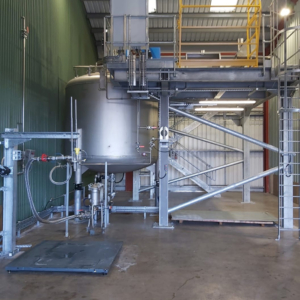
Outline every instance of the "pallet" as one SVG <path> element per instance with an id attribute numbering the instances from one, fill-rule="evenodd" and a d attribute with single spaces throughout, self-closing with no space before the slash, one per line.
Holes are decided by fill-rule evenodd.
<path id="1" fill-rule="evenodd" d="M 217 223 L 222 226 L 224 223 L 233 224 L 244 224 L 261 225 L 262 227 L 266 225 L 273 225 L 278 220 L 273 216 L 266 212 L 236 212 L 214 211 L 190 211 L 185 210 L 181 211 L 175 212 L 172 215 L 172 221 L 177 221 L 181 224 L 184 222 L 198 222 L 213 223 Z"/>

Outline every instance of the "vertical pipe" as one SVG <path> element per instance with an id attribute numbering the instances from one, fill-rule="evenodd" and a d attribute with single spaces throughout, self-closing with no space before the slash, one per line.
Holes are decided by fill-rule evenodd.
<path id="1" fill-rule="evenodd" d="M 67 218 L 69 216 L 69 181 L 67 181 L 66 186 L 65 203 L 65 207 L 66 209 L 65 214 Z M 68 238 L 69 236 L 69 223 L 68 219 L 67 219 L 65 225 L 65 237 Z M 68 178 L 69 177 L 70 167 L 69 163 L 67 163 L 66 174 L 66 178 Z"/>
<path id="2" fill-rule="evenodd" d="M 182 0 L 179 0 L 179 14 L 178 29 L 179 33 L 178 40 L 179 40 L 178 43 L 178 62 L 180 68 L 181 66 L 181 51 L 182 35 L 182 31 L 181 33 L 182 29 L 181 30 L 182 22 Z"/>
<path id="3" fill-rule="evenodd" d="M 173 21 L 173 29 L 174 27 L 173 36 L 174 34 L 173 39 L 173 55 L 174 63 L 173 61 L 174 67 L 174 77 L 176 74 L 176 65 L 175 61 L 176 57 L 176 16 L 174 16 Z"/>
<path id="4" fill-rule="evenodd" d="M 147 83 L 146 80 L 146 53 L 142 52 L 140 55 L 140 62 L 139 66 L 140 70 L 140 76 L 139 81 L 140 87 L 145 87 Z"/>
<path id="5" fill-rule="evenodd" d="M 108 188 L 107 182 L 108 170 L 108 166 L 106 161 L 105 164 L 105 193 L 104 210 L 104 228 L 106 228 L 108 224 L 108 218 L 107 214 L 109 213 L 108 210 L 108 191 L 107 187 Z"/>
<path id="6" fill-rule="evenodd" d="M 131 53 L 130 52 L 129 65 L 129 86 L 132 87 L 136 86 L 136 55 L 134 55 Z"/>
<path id="7" fill-rule="evenodd" d="M 26 75 L 26 41 L 27 35 L 26 24 L 26 20 L 24 16 L 22 17 L 23 21 L 23 28 L 22 32 L 23 38 L 23 64 L 22 87 L 22 128 L 23 130 L 21 131 L 25 132 L 25 101 Z"/>
<path id="8" fill-rule="evenodd" d="M 75 110 L 75 131 L 77 134 L 78 130 L 77 117 L 77 101 L 75 98 L 75 108 L 74 106 Z"/>
<path id="9" fill-rule="evenodd" d="M 2 254 L 4 256 L 11 256 L 15 253 L 16 247 L 16 215 L 17 193 L 17 164 L 13 160 L 13 151 L 18 148 L 9 146 L 4 149 L 5 165 L 12 170 L 8 176 L 4 177 L 4 186 L 3 209 L 3 231 Z M 5 144 L 10 141 L 6 138 Z"/>
<path id="10" fill-rule="evenodd" d="M 82 150 L 81 152 L 82 146 L 82 129 L 78 129 L 79 136 L 77 140 L 76 141 L 76 148 L 79 148 L 80 150 L 77 159 L 78 160 L 77 167 L 75 173 L 75 183 L 74 202 L 74 211 L 75 215 L 78 215 L 79 214 L 81 209 L 82 191 L 82 168 L 81 164 L 82 156 Z"/>
<path id="11" fill-rule="evenodd" d="M 73 99 L 71 96 L 70 101 L 70 113 L 71 127 L 70 125 L 71 133 L 71 151 L 70 155 L 72 156 L 73 159 L 73 151 L 74 146 L 73 142 L 74 144 L 73 137 Z"/>
<path id="12" fill-rule="evenodd" d="M 262 21 L 263 37 L 263 76 L 265 76 L 265 47 L 266 49 L 265 42 L 266 44 L 265 37 L 265 14 L 263 14 L 262 17 Z M 258 54 L 257 57 L 258 59 Z"/>
<path id="13" fill-rule="evenodd" d="M 126 56 L 127 42 L 127 37 L 126 30 L 127 32 L 126 24 L 127 20 L 127 16 L 125 13 L 123 21 L 123 41 L 124 53 Z"/>
<path id="14" fill-rule="evenodd" d="M 104 43 L 104 57 L 108 56 L 107 55 L 107 41 L 106 37 L 107 33 L 106 30 L 107 30 L 106 26 L 107 28 L 106 23 L 106 17 L 104 17 L 104 27 L 103 25 L 104 29 L 103 27 L 104 33 L 103 31 L 104 37 L 103 39 Z"/>

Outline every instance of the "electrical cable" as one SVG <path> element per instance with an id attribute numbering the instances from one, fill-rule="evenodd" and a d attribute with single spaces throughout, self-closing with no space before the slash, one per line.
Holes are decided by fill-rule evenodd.
<path id="1" fill-rule="evenodd" d="M 71 179 L 72 175 L 72 168 L 70 163 L 68 161 L 67 164 L 69 164 L 70 168 L 69 169 L 69 175 L 67 179 L 65 181 L 61 182 L 57 182 L 53 180 L 52 176 L 54 171 L 58 168 L 66 168 L 66 165 L 63 165 L 63 166 L 60 164 L 56 166 L 54 166 L 51 170 L 49 174 L 49 178 L 52 183 L 56 185 L 63 185 L 65 184 Z"/>
<path id="2" fill-rule="evenodd" d="M 47 224 L 57 224 L 79 217 L 76 215 L 69 216 L 67 217 L 61 218 L 57 220 L 52 221 L 46 220 L 40 217 L 40 216 L 36 210 L 32 196 L 29 179 L 29 171 L 34 161 L 35 163 L 36 159 L 32 158 L 34 159 L 30 159 L 26 165 L 25 170 L 25 177 L 24 175 L 25 181 L 26 189 L 29 202 L 31 210 L 34 216 L 39 222 Z"/>
<path id="3" fill-rule="evenodd" d="M 120 180 L 117 182 L 115 181 L 116 184 L 121 183 L 123 181 L 125 174 L 124 172 L 121 179 L 122 180 Z"/>

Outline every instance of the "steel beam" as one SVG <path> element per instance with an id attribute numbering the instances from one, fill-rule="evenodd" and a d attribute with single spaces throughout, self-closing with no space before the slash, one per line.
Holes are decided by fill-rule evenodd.
<path id="1" fill-rule="evenodd" d="M 247 13 L 183 13 L 183 18 L 216 18 L 219 20 L 223 18 L 226 19 L 245 19 L 248 17 Z M 106 16 L 110 16 L 110 13 L 87 13 L 87 18 L 90 19 L 96 19 L 103 18 Z M 177 15 L 179 14 L 177 13 L 171 13 L 173 14 L 165 13 L 161 13 L 157 14 L 157 13 L 152 13 L 154 14 L 148 14 L 153 18 L 156 14 L 158 15 L 157 18 L 163 18 L 164 16 Z M 91 1 L 97 1 L 95 0 L 88 0 Z"/>
<path id="2" fill-rule="evenodd" d="M 180 110 L 176 109 L 172 107 L 169 107 L 169 110 L 189 118 L 193 120 L 198 121 L 206 125 L 237 137 L 265 148 L 271 150 L 269 151 L 279 152 L 278 148 L 258 140 L 242 134 L 236 131 L 232 130 L 229 129 L 215 123 L 208 121 L 196 116 Z"/>
<path id="3" fill-rule="evenodd" d="M 70 139 L 72 138 L 72 134 L 68 132 L 6 132 L 1 134 L 1 137 L 5 139 Z M 79 137 L 79 133 L 73 133 L 73 139 L 77 139 Z"/>
<path id="4" fill-rule="evenodd" d="M 278 172 L 278 166 L 267 171 L 262 172 L 257 175 L 244 180 L 231 185 L 215 191 L 196 198 L 185 203 L 183 203 L 179 205 L 169 209 L 168 212 L 171 213 L 178 210 L 194 204 L 205 200 L 215 196 L 216 195 L 220 194 L 238 187 L 251 182 Z"/>

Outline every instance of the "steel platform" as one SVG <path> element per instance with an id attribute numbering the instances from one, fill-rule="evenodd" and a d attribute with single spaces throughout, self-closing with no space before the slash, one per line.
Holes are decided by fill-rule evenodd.
<path id="1" fill-rule="evenodd" d="M 17 272 L 31 271 L 36 272 L 58 272 L 81 273 L 91 273 L 107 275 L 114 260 L 122 248 L 123 242 L 91 241 L 43 241 L 16 259 L 6 266 L 6 271 Z"/>

